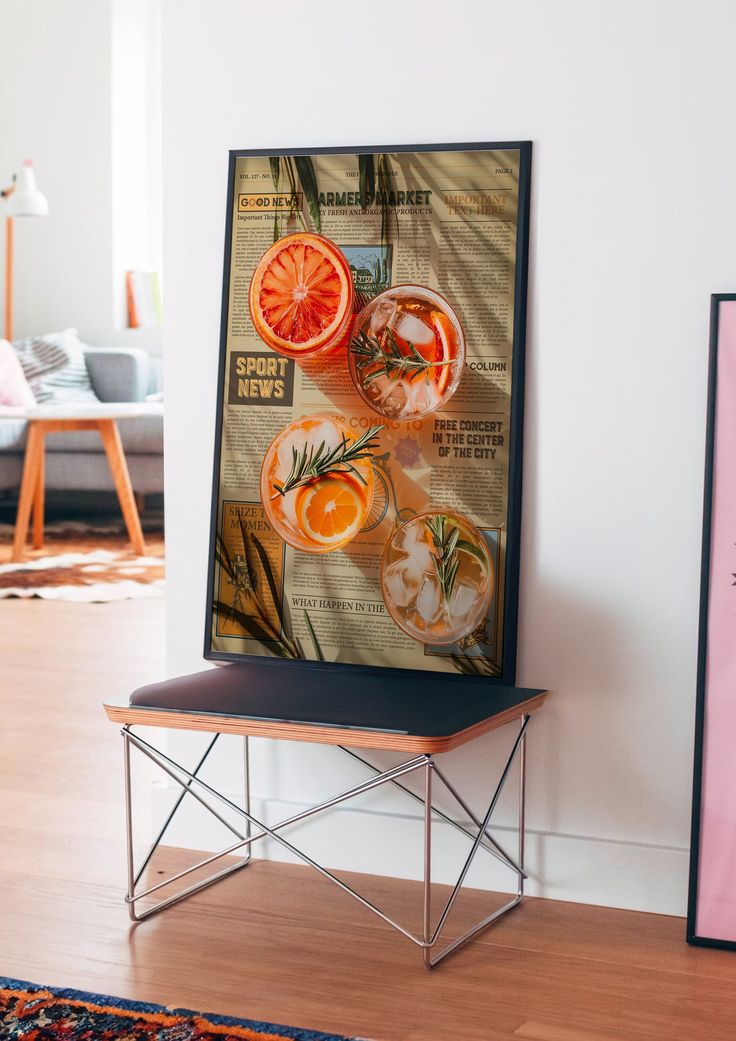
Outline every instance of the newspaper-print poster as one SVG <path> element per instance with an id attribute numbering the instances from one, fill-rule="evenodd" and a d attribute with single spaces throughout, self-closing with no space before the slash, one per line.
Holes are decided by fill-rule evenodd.
<path id="1" fill-rule="evenodd" d="M 515 671 L 523 376 L 530 143 L 273 154 L 232 153 L 229 192 L 206 655 L 224 661 L 254 656 L 473 675 L 513 683 Z"/>

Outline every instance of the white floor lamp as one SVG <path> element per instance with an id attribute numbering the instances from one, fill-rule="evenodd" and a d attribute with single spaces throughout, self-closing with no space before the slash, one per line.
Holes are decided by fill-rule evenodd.
<path id="1" fill-rule="evenodd" d="M 48 214 L 48 201 L 37 187 L 31 160 L 25 160 L 21 166 L 19 174 L 14 176 L 12 185 L 0 192 L 0 197 L 7 200 L 6 211 L 5 314 L 4 338 L 8 340 L 13 339 L 13 284 L 14 218 L 24 216 L 44 216 Z"/>

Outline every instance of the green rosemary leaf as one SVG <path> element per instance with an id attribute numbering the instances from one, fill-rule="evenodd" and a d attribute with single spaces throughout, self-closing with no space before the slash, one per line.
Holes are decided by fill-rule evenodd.
<path id="1" fill-rule="evenodd" d="M 387 325 L 385 330 L 387 337 L 390 342 L 390 353 L 397 358 L 404 358 L 400 348 L 390 327 Z"/>
<path id="2" fill-rule="evenodd" d="M 300 455 L 295 452 L 295 459 L 289 474 L 282 484 L 273 484 L 276 494 L 284 495 L 290 490 L 308 483 L 312 480 L 329 474 L 350 472 L 354 473 L 365 483 L 365 481 L 352 464 L 358 460 L 370 458 L 374 450 L 379 444 L 376 437 L 383 427 L 379 425 L 370 428 L 353 441 L 349 441 L 344 436 L 334 449 L 327 451 L 323 440 L 316 451 L 313 445 L 305 445 Z"/>
<path id="3" fill-rule="evenodd" d="M 387 375 L 387 368 L 381 368 L 371 372 L 362 378 L 363 385 L 367 385 L 374 381 L 382 376 Z"/>
<path id="4" fill-rule="evenodd" d="M 392 182 L 393 172 L 389 154 L 379 153 L 376 160 L 378 189 L 379 188 L 381 211 L 381 243 L 385 256 L 387 252 L 387 247 L 394 233 L 397 240 L 399 236 L 399 228 L 398 217 L 395 207 L 391 207 L 389 203 L 390 194 L 394 186 Z"/>
<path id="5" fill-rule="evenodd" d="M 459 538 L 460 532 L 459 528 L 454 527 L 447 543 L 446 553 L 449 558 L 453 554 Z"/>
<path id="6" fill-rule="evenodd" d="M 359 187 L 361 199 L 361 206 L 364 211 L 375 199 L 375 166 L 373 154 L 362 154 L 358 156 L 359 176 Z"/>
<path id="7" fill-rule="evenodd" d="M 344 464 L 346 472 L 351 472 L 361 483 L 365 484 L 367 483 L 365 479 L 359 471 L 349 462 Z M 363 456 L 359 457 L 363 459 Z"/>
<path id="8" fill-rule="evenodd" d="M 297 217 L 304 231 L 308 230 L 301 211 L 297 204 L 298 197 L 296 180 L 297 176 L 294 167 L 294 162 L 292 156 L 284 156 L 284 165 L 290 185 L 291 199 L 291 203 L 289 213 L 289 219 L 294 216 Z"/>
<path id="9" fill-rule="evenodd" d="M 457 543 L 458 550 L 462 551 L 472 556 L 480 562 L 485 569 L 487 565 L 486 558 L 481 549 L 472 542 L 464 539 L 459 539 Z"/>
<path id="10" fill-rule="evenodd" d="M 426 360 L 421 354 L 416 347 L 411 341 L 407 341 L 411 352 L 415 359 L 420 363 L 426 362 Z"/>
<path id="11" fill-rule="evenodd" d="M 280 156 L 269 157 L 270 169 L 275 192 L 279 191 L 280 171 Z M 274 209 L 274 220 L 273 241 L 276 242 L 279 237 L 279 214 L 278 209 Z"/>
<path id="12" fill-rule="evenodd" d="M 361 370 L 372 365 L 378 366 L 361 377 L 363 384 L 367 384 L 382 376 L 407 377 L 410 381 L 422 374 L 429 376 L 430 369 L 451 364 L 453 360 L 430 361 L 421 354 L 413 343 L 407 341 L 410 353 L 404 356 L 391 329 L 387 326 L 385 340 L 375 337 L 370 337 L 362 330 L 350 340 L 350 352 L 358 359 L 356 363 Z"/>
<path id="13" fill-rule="evenodd" d="M 433 557 L 436 574 L 445 603 L 445 608 L 449 616 L 449 604 L 459 566 L 457 555 L 457 548 L 460 532 L 459 528 L 450 522 L 446 516 L 441 514 L 436 514 L 426 519 L 425 524 L 430 533 L 434 549 Z"/>
<path id="14" fill-rule="evenodd" d="M 280 176 L 280 156 L 269 157 L 270 170 L 275 191 L 278 193 Z"/>
<path id="15" fill-rule="evenodd" d="M 311 156 L 295 156 L 294 160 L 299 178 L 306 197 L 309 210 L 317 232 L 321 232 L 321 216 L 317 180 Z"/>

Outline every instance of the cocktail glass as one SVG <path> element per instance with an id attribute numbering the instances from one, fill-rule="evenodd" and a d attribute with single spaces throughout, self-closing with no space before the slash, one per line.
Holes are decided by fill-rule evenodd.
<path id="1" fill-rule="evenodd" d="M 360 436 L 338 417 L 329 415 L 316 415 L 299 419 L 285 427 L 273 440 L 264 457 L 260 478 L 261 500 L 270 524 L 279 536 L 292 547 L 310 553 L 327 553 L 342 547 L 352 540 L 365 524 L 372 505 L 374 482 L 373 468 L 370 458 L 353 459 L 349 468 L 338 467 L 321 476 L 310 477 L 294 482 L 295 466 L 323 446 L 323 455 L 344 444 L 348 446 Z"/>
<path id="2" fill-rule="evenodd" d="M 407 634 L 423 644 L 454 644 L 474 630 L 487 614 L 494 586 L 493 562 L 486 542 L 478 528 L 462 513 L 441 509 L 431 509 L 407 520 L 395 530 L 384 549 L 381 568 L 381 580 L 384 603 L 394 622 Z"/>
<path id="3" fill-rule="evenodd" d="M 332 351 L 347 341 L 354 315 L 353 308 L 354 293 L 352 275 L 347 259 L 336 244 L 321 235 L 301 232 L 279 238 L 263 255 L 254 270 L 249 289 L 249 309 L 255 330 L 262 340 L 275 351 L 292 358 L 307 358 Z"/>
<path id="4" fill-rule="evenodd" d="M 421 417 L 441 407 L 454 393 L 461 379 L 465 357 L 465 339 L 461 323 L 455 311 L 440 294 L 428 288 L 414 285 L 397 285 L 377 295 L 358 315 L 353 326 L 348 353 L 350 373 L 358 393 L 371 408 L 386 418 L 404 420 Z"/>

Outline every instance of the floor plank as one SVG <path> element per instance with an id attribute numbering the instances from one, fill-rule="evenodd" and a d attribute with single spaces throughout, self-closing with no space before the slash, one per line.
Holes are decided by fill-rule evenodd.
<path id="1" fill-rule="evenodd" d="M 0 821 L 0 973 L 49 983 L 391 1041 L 730 1041 L 736 1036 L 736 956 L 727 952 L 686 947 L 681 919 L 539 900 L 529 900 L 431 975 L 420 966 L 417 950 L 306 868 L 257 861 L 217 887 L 148 922 L 131 927 L 122 902 L 124 863 L 120 738 L 101 712 L 100 701 L 163 675 L 163 603 L 155 599 L 104 605 L 9 601 L 0 602 Z M 415 883 L 345 873 L 346 880 L 401 919 L 416 924 L 419 892 Z M 470 891 L 459 904 L 450 936 L 494 905 L 495 895 Z M 166 850 L 150 875 L 192 862 L 190 851 Z M 145 795 L 141 795 L 138 838 L 145 839 L 149 824 Z"/>

